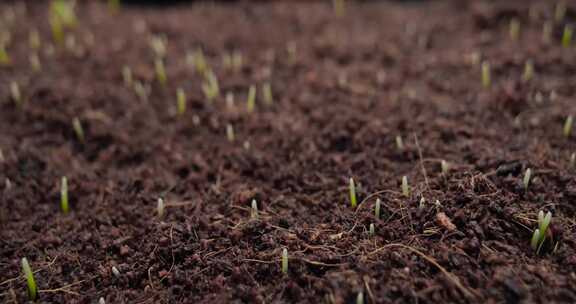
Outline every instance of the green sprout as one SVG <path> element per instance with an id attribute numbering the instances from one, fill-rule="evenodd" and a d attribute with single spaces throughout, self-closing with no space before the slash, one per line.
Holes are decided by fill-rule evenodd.
<path id="1" fill-rule="evenodd" d="M 530 81 L 533 77 L 534 73 L 534 65 L 532 61 L 530 60 L 528 60 L 525 64 L 523 73 L 522 78 L 523 81 L 526 82 Z"/>
<path id="2" fill-rule="evenodd" d="M 565 48 L 569 48 L 571 45 L 573 33 L 573 29 L 572 26 L 568 25 L 567 24 L 564 28 L 564 30 L 562 36 L 562 46 Z"/>
<path id="3" fill-rule="evenodd" d="M 375 233 L 375 227 L 374 223 L 371 223 L 369 226 L 369 235 L 370 237 L 374 237 Z"/>
<path id="4" fill-rule="evenodd" d="M 564 1 L 560 1 L 556 4 L 554 12 L 554 18 L 555 22 L 559 23 L 565 18 L 567 7 L 566 8 L 566 4 Z"/>
<path id="5" fill-rule="evenodd" d="M 405 148 L 402 137 L 399 135 L 397 135 L 395 141 L 396 139 L 396 145 L 397 149 L 401 152 L 404 151 Z"/>
<path id="6" fill-rule="evenodd" d="M 359 292 L 357 295 L 356 300 L 356 304 L 364 304 L 364 296 L 363 292 Z"/>
<path id="7" fill-rule="evenodd" d="M 209 71 L 205 73 L 205 79 L 203 83 L 202 84 L 202 89 L 208 101 L 212 101 L 214 99 L 220 94 L 219 91 L 219 86 L 218 81 L 215 75 L 212 71 Z"/>
<path id="8" fill-rule="evenodd" d="M 108 7 L 111 12 L 115 13 L 119 12 L 121 5 L 121 1 L 119 0 L 108 0 Z"/>
<path id="9" fill-rule="evenodd" d="M 150 89 L 148 85 L 144 85 L 144 84 L 138 81 L 135 81 L 134 84 L 133 88 L 135 93 L 141 101 L 147 101 Z"/>
<path id="10" fill-rule="evenodd" d="M 178 88 L 177 91 L 177 114 L 181 116 L 182 115 L 186 112 L 186 103 L 187 103 L 186 99 L 186 95 L 183 89 L 182 88 Z"/>
<path id="11" fill-rule="evenodd" d="M 538 254 L 546 238 L 546 233 L 549 226 L 551 222 L 552 216 L 551 212 L 547 212 L 545 216 L 543 211 L 538 212 L 538 228 L 534 232 L 531 241 L 531 246 Z"/>
<path id="12" fill-rule="evenodd" d="M 159 83 L 163 86 L 165 86 L 167 83 L 167 78 L 166 71 L 164 63 L 165 62 L 161 59 L 159 58 L 155 60 L 155 68 L 156 78 Z"/>
<path id="13" fill-rule="evenodd" d="M 511 40 L 516 41 L 518 40 L 520 31 L 520 23 L 518 19 L 517 18 L 513 18 L 510 20 L 509 29 L 509 33 Z"/>
<path id="14" fill-rule="evenodd" d="M 269 105 L 273 104 L 273 97 L 271 85 L 269 82 L 267 82 L 262 85 L 262 97 L 265 104 Z"/>
<path id="15" fill-rule="evenodd" d="M 20 89 L 19 84 L 16 82 L 14 81 L 10 83 L 10 91 L 11 97 L 14 102 L 17 106 L 21 106 L 23 102 L 23 100 Z"/>
<path id="16" fill-rule="evenodd" d="M 403 195 L 406 197 L 409 197 L 410 195 L 410 188 L 409 188 L 407 176 L 403 176 L 402 179 L 402 184 L 401 186 Z"/>
<path id="17" fill-rule="evenodd" d="M 349 180 L 349 194 L 351 207 L 354 209 L 357 207 L 357 202 L 356 189 L 354 181 L 355 180 L 351 177 Z"/>
<path id="18" fill-rule="evenodd" d="M 572 132 L 573 119 L 573 115 L 569 115 L 566 119 L 563 130 L 563 133 L 565 137 L 570 137 Z"/>
<path id="19" fill-rule="evenodd" d="M 74 117 L 72 121 L 72 126 L 78 140 L 82 143 L 84 143 L 85 139 L 85 135 L 83 127 L 81 122 L 78 117 Z"/>
<path id="20" fill-rule="evenodd" d="M 35 301 L 37 297 L 38 293 L 37 286 L 34 278 L 34 274 L 29 264 L 28 260 L 24 257 L 21 261 L 22 269 L 27 282 L 28 290 L 28 294 L 29 298 L 31 301 Z"/>
<path id="21" fill-rule="evenodd" d="M 343 16 L 345 11 L 345 5 L 344 0 L 334 0 L 332 1 L 333 7 L 333 9 L 336 16 L 339 17 Z"/>
<path id="22" fill-rule="evenodd" d="M 485 61 L 486 62 L 483 62 L 481 66 L 482 73 L 482 86 L 485 88 L 489 88 L 491 85 L 491 75 L 490 77 L 491 72 L 491 68 L 489 63 Z"/>
<path id="23" fill-rule="evenodd" d="M 251 219 L 258 219 L 258 207 L 257 202 L 254 198 L 251 202 L 251 211 L 250 213 Z"/>
<path id="24" fill-rule="evenodd" d="M 41 71 L 42 67 L 38 54 L 34 53 L 31 53 L 29 57 L 29 61 L 32 69 L 34 72 L 38 72 Z"/>
<path id="25" fill-rule="evenodd" d="M 198 48 L 196 51 L 187 53 L 186 58 L 186 64 L 194 68 L 195 67 L 198 73 L 202 74 L 200 75 L 205 75 L 205 73 L 209 72 L 209 68 L 207 63 L 203 52 L 201 48 Z"/>
<path id="26" fill-rule="evenodd" d="M 50 3 L 49 14 L 49 19 L 53 37 L 58 44 L 62 44 L 64 41 L 64 31 L 69 28 L 74 28 L 77 23 L 77 19 L 74 11 L 75 7 L 75 1 L 59 0 L 54 0 Z"/>
<path id="27" fill-rule="evenodd" d="M 233 126 L 231 124 L 227 124 L 226 128 L 226 132 L 227 138 L 229 142 L 234 142 L 235 140 L 235 132 Z"/>
<path id="28" fill-rule="evenodd" d="M 60 203 L 61 209 L 64 214 L 67 214 L 69 211 L 69 206 L 68 185 L 67 178 L 65 175 L 61 180 L 60 199 Z"/>
<path id="29" fill-rule="evenodd" d="M 36 50 L 40 49 L 41 45 L 41 40 L 39 32 L 35 29 L 34 29 L 30 31 L 29 36 L 29 42 L 30 48 Z"/>
<path id="30" fill-rule="evenodd" d="M 376 220 L 380 218 L 381 210 L 381 201 L 379 198 L 376 200 L 374 212 Z"/>
<path id="31" fill-rule="evenodd" d="M 133 85 L 133 75 L 132 70 L 129 66 L 125 65 L 122 68 L 122 76 L 125 86 L 129 87 Z"/>
<path id="32" fill-rule="evenodd" d="M 441 163 L 441 171 L 443 175 L 446 175 L 450 169 L 450 164 L 444 160 L 442 160 Z"/>
<path id="33" fill-rule="evenodd" d="M 10 56 L 8 54 L 4 45 L 0 44 L 0 66 L 6 66 L 10 65 L 12 61 L 11 60 Z"/>
<path id="34" fill-rule="evenodd" d="M 288 272 L 288 252 L 287 248 L 283 248 L 281 258 L 281 270 L 283 274 L 287 274 Z"/>
<path id="35" fill-rule="evenodd" d="M 164 216 L 165 210 L 165 203 L 163 199 L 163 198 L 159 197 L 157 201 L 157 214 L 159 218 L 162 218 Z"/>
<path id="36" fill-rule="evenodd" d="M 251 85 L 248 92 L 247 103 L 247 111 L 251 113 L 252 112 L 254 111 L 256 103 L 256 88 L 253 84 L 252 87 Z"/>
<path id="37" fill-rule="evenodd" d="M 165 58 L 167 51 L 167 46 L 166 48 L 167 40 L 165 36 L 152 36 L 149 41 L 150 46 L 157 58 Z"/>
<path id="38" fill-rule="evenodd" d="M 526 192 L 527 190 L 528 192 L 528 188 L 531 180 L 532 171 L 529 167 L 525 172 L 523 179 L 523 186 Z"/>

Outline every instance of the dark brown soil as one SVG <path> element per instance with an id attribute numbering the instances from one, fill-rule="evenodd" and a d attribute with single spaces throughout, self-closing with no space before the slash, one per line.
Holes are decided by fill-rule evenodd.
<path id="1" fill-rule="evenodd" d="M 575 113 L 576 56 L 574 47 L 562 48 L 560 40 L 563 24 L 575 21 L 576 6 L 569 8 L 563 21 L 554 23 L 552 42 L 542 42 L 543 23 L 553 21 L 553 1 L 443 1 L 410 3 L 376 2 L 349 3 L 344 16 L 336 17 L 329 2 L 252 2 L 184 5 L 159 9 L 128 7 L 115 15 L 101 2 L 79 1 L 75 48 L 56 47 L 53 55 L 47 54 L 51 38 L 45 1 L 0 2 L 1 31 L 12 34 L 7 48 L 13 65 L 0 68 L 0 303 L 25 303 L 27 298 L 19 261 L 25 256 L 32 263 L 42 303 L 96 303 L 102 296 L 109 303 L 355 303 L 358 292 L 363 292 L 367 303 L 576 303 L 576 182 L 570 161 L 576 142 L 562 133 L 565 117 Z M 210 104 L 201 91 L 202 76 L 185 64 L 185 52 L 202 47 L 220 83 L 221 95 Z M 150 34 L 165 34 L 168 40 L 166 88 L 154 82 L 154 55 L 149 46 Z M 551 211 L 553 239 L 536 255 L 529 243 L 539 210 Z M 247 113 L 245 103 L 249 86 L 269 80 L 273 86 L 274 104 L 265 105 L 259 95 L 255 112 Z M 141 100 L 122 82 L 122 65 L 130 65 L 136 79 L 152 85 L 148 101 Z M 29 32 L 35 28 L 41 33 L 40 73 L 30 68 Z M 241 71 L 231 71 L 222 65 L 222 55 L 233 49 L 242 52 L 245 64 Z M 68 176 L 72 211 L 64 216 L 59 207 L 60 177 Z M 175 117 L 176 88 L 183 87 L 188 95 L 188 111 L 181 117 Z M 479 63 L 485 59 L 492 65 L 492 86 L 482 88 Z M 359 208 L 351 209 L 348 197 L 348 178 L 358 181 Z M 19 82 L 25 104 L 16 106 L 8 88 L 11 81 Z M 521 24 L 519 41 L 509 38 L 509 19 L 517 17 Z M 525 61 L 533 60 L 536 74 L 531 81 L 521 81 Z M 86 132 L 84 144 L 76 138 L 71 121 L 79 117 Z M 282 248 L 289 249 L 289 273 L 283 276 L 279 265 Z M 168 206 L 163 220 L 156 216 L 157 197 L 164 197 Z M 409 199 L 401 196 L 401 176 L 407 176 L 412 190 Z M 532 168 L 534 177 L 527 192 L 521 187 L 525 169 Z M 259 219 L 250 219 L 250 200 L 259 202 Z M 382 219 L 373 218 L 376 197 L 383 201 Z M 226 126 L 231 123 L 235 130 L 235 142 L 227 141 Z M 229 108 L 224 97 L 229 92 L 235 93 L 235 106 Z M 441 175 L 440 160 L 451 163 L 451 171 Z M 403 137 L 405 150 L 397 150 L 395 136 Z M 375 223 L 375 237 L 368 236 L 369 224 Z M 113 265 L 122 273 L 118 277 L 111 274 Z"/>

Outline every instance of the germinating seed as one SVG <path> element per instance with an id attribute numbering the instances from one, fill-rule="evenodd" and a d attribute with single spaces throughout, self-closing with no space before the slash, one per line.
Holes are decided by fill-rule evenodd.
<path id="1" fill-rule="evenodd" d="M 154 65 L 155 65 L 155 69 L 156 77 L 157 81 L 163 86 L 165 86 L 167 83 L 167 77 L 164 63 L 162 59 L 156 59 Z"/>
<path id="2" fill-rule="evenodd" d="M 106 302 L 104 298 L 102 297 L 100 297 L 98 303 L 101 304 L 106 304 Z"/>
<path id="3" fill-rule="evenodd" d="M 481 66 L 482 73 L 482 86 L 485 88 L 489 88 L 491 84 L 491 68 L 489 63 L 485 61 L 486 62 L 483 62 Z"/>
<path id="4" fill-rule="evenodd" d="M 231 124 L 227 124 L 226 129 L 226 135 L 229 142 L 234 142 L 235 140 L 235 132 L 233 126 Z"/>
<path id="5" fill-rule="evenodd" d="M 525 190 L 526 190 L 527 192 L 528 188 L 531 178 L 532 171 L 529 167 L 525 172 L 525 174 L 523 180 L 523 185 Z"/>
<path id="6" fill-rule="evenodd" d="M 287 274 L 288 272 L 288 252 L 287 248 L 283 248 L 281 258 L 281 270 L 283 274 Z"/>
<path id="7" fill-rule="evenodd" d="M 381 200 L 379 198 L 376 200 L 375 207 L 375 218 L 378 219 L 380 218 L 381 210 Z"/>
<path id="8" fill-rule="evenodd" d="M 257 202 L 254 198 L 251 202 L 251 219 L 258 219 L 258 209 Z"/>
<path id="9" fill-rule="evenodd" d="M 518 40 L 519 36 L 520 28 L 520 23 L 518 19 L 516 18 L 514 18 L 510 20 L 509 28 L 509 32 L 510 38 L 514 41 Z"/>
<path id="10" fill-rule="evenodd" d="M 182 88 L 178 88 L 177 91 L 177 114 L 179 115 L 183 115 L 186 111 L 186 95 L 183 89 Z"/>
<path id="11" fill-rule="evenodd" d="M 74 117 L 72 123 L 73 129 L 75 133 L 78 140 L 82 143 L 84 143 L 85 139 L 84 131 L 81 122 L 78 117 Z"/>
<path id="12" fill-rule="evenodd" d="M 575 167 L 576 163 L 576 153 L 572 153 L 570 157 L 569 166 L 570 169 L 573 169 Z"/>
<path id="13" fill-rule="evenodd" d="M 37 286 L 34 278 L 34 274 L 29 264 L 28 260 L 24 257 L 21 261 L 22 269 L 25 277 L 27 281 L 28 293 L 29 299 L 33 301 L 37 298 Z"/>
<path id="14" fill-rule="evenodd" d="M 569 48 L 571 45 L 573 33 L 573 29 L 572 26 L 568 25 L 567 24 L 564 28 L 563 34 L 562 37 L 562 46 L 565 48 Z"/>
<path id="15" fill-rule="evenodd" d="M 256 104 L 256 88 L 253 84 L 252 87 L 251 85 L 248 92 L 247 103 L 247 111 L 249 112 L 253 112 L 255 108 Z"/>
<path id="16" fill-rule="evenodd" d="M 396 144 L 397 148 L 399 151 L 403 151 L 404 150 L 404 146 L 402 137 L 399 135 L 397 136 L 396 137 Z"/>
<path id="17" fill-rule="evenodd" d="M 403 176 L 402 179 L 402 192 L 405 197 L 409 197 L 410 195 L 410 190 L 409 188 L 407 176 Z"/>
<path id="18" fill-rule="evenodd" d="M 61 192 L 60 190 L 61 198 L 61 209 L 64 214 L 68 213 L 69 209 L 68 184 L 67 179 L 65 175 L 61 180 Z"/>
<path id="19" fill-rule="evenodd" d="M 42 68 L 40 60 L 38 54 L 34 53 L 31 53 L 29 57 L 29 62 L 31 67 L 34 72 L 40 72 Z"/>
<path id="20" fill-rule="evenodd" d="M 359 292 L 357 295 L 356 302 L 356 304 L 364 304 L 364 297 L 363 292 Z"/>
<path id="21" fill-rule="evenodd" d="M 369 236 L 372 237 L 375 235 L 375 227 L 374 223 L 371 223 L 369 227 Z"/>
<path id="22" fill-rule="evenodd" d="M 123 81 L 125 86 L 129 87 L 133 85 L 133 78 L 132 71 L 130 67 L 126 65 L 125 64 L 122 68 L 122 75 Z"/>
<path id="23" fill-rule="evenodd" d="M 19 85 L 17 82 L 13 81 L 10 84 L 10 89 L 11 97 L 15 104 L 19 106 L 23 105 L 22 104 L 22 97 Z"/>
<path id="24" fill-rule="evenodd" d="M 533 78 L 534 72 L 534 65 L 532 61 L 530 60 L 528 60 L 525 65 L 524 67 L 524 71 L 522 76 L 522 80 L 526 82 L 531 80 Z"/>
<path id="25" fill-rule="evenodd" d="M 271 84 L 268 82 L 267 82 L 262 85 L 262 97 L 265 104 L 270 105 L 273 103 L 273 98 Z"/>
<path id="26" fill-rule="evenodd" d="M 563 133 L 565 137 L 570 137 L 571 133 L 572 133 L 573 117 L 572 115 L 569 115 L 566 119 L 563 130 Z"/>
<path id="27" fill-rule="evenodd" d="M 354 209 L 357 207 L 357 202 L 356 189 L 354 181 L 352 177 L 349 180 L 349 195 L 351 207 Z"/>
<path id="28" fill-rule="evenodd" d="M 544 23 L 542 31 L 542 41 L 545 43 L 549 43 L 553 40 L 552 39 L 553 26 L 551 22 L 548 21 Z"/>
<path id="29" fill-rule="evenodd" d="M 163 199 L 162 198 L 158 198 L 157 203 L 157 213 L 159 218 L 162 218 L 164 216 L 165 210 L 165 204 Z"/>
<path id="30" fill-rule="evenodd" d="M 114 266 L 112 266 L 112 271 L 113 275 L 117 277 L 118 279 L 121 275 L 121 274 L 119 270 Z"/>
<path id="31" fill-rule="evenodd" d="M 443 175 L 447 174 L 450 169 L 450 167 L 449 163 L 444 160 L 442 160 L 441 163 L 441 171 Z"/>

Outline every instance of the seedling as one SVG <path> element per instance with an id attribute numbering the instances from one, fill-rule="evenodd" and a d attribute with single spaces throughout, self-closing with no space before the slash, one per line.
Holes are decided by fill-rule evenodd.
<path id="1" fill-rule="evenodd" d="M 187 103 L 186 99 L 186 95 L 183 89 L 182 88 L 178 88 L 177 91 L 177 114 L 181 116 L 186 112 L 186 103 Z"/>
<path id="2" fill-rule="evenodd" d="M 234 103 L 235 97 L 233 92 L 227 92 L 225 97 L 225 101 L 227 108 L 231 109 L 234 108 Z"/>
<path id="3" fill-rule="evenodd" d="M 37 72 L 41 71 L 42 68 L 41 63 L 38 54 L 34 53 L 33 53 L 29 56 L 29 60 L 32 70 L 35 72 Z"/>
<path id="4" fill-rule="evenodd" d="M 426 201 L 424 197 L 420 197 L 422 198 L 420 199 L 418 208 L 423 209 L 425 207 L 425 203 Z"/>
<path id="5" fill-rule="evenodd" d="M 402 179 L 402 192 L 405 197 L 409 197 L 410 195 L 410 188 L 409 188 L 407 176 L 403 176 Z"/>
<path id="6" fill-rule="evenodd" d="M 343 16 L 345 11 L 345 5 L 344 0 L 333 0 L 333 9 L 336 16 L 339 17 Z"/>
<path id="7" fill-rule="evenodd" d="M 157 203 L 157 213 L 159 218 L 162 218 L 164 216 L 165 210 L 165 203 L 163 199 L 162 198 L 158 198 Z"/>
<path id="8" fill-rule="evenodd" d="M 251 203 L 251 215 L 250 213 L 251 219 L 258 219 L 258 209 L 257 202 L 254 198 Z"/>
<path id="9" fill-rule="evenodd" d="M 552 216 L 551 212 L 547 212 L 545 216 L 543 211 L 540 211 L 538 215 L 538 228 L 534 232 L 531 241 L 531 246 L 538 254 L 546 238 L 546 233 L 551 221 Z"/>
<path id="10" fill-rule="evenodd" d="M 231 124 L 227 124 L 226 128 L 226 132 L 227 138 L 229 142 L 234 142 L 235 140 L 235 132 L 233 126 Z"/>
<path id="11" fill-rule="evenodd" d="M 251 85 L 248 92 L 247 103 L 247 111 L 251 113 L 252 112 L 254 111 L 256 103 L 256 88 L 253 84 L 252 87 Z"/>
<path id="12" fill-rule="evenodd" d="M 156 78 L 159 83 L 163 86 L 165 86 L 167 83 L 167 77 L 164 63 L 162 59 L 159 58 L 155 60 L 155 68 Z"/>
<path id="13" fill-rule="evenodd" d="M 34 29 L 35 30 L 31 30 L 29 36 L 29 45 L 32 49 L 36 50 L 40 49 L 41 45 L 41 41 L 40 36 L 38 31 Z"/>
<path id="14" fill-rule="evenodd" d="M 520 29 L 520 23 L 518 19 L 516 18 L 514 18 L 510 20 L 509 29 L 509 33 L 510 37 L 513 41 L 517 41 L 519 37 Z"/>
<path id="15" fill-rule="evenodd" d="M 532 171 L 529 167 L 525 172 L 523 180 L 523 184 L 525 191 L 528 191 L 528 189 L 531 179 Z"/>
<path id="16" fill-rule="evenodd" d="M 11 59 L 6 50 L 5 46 L 1 44 L 0 45 L 0 66 L 7 66 L 11 64 Z"/>
<path id="17" fill-rule="evenodd" d="M 562 36 L 562 46 L 565 48 L 569 48 L 571 45 L 573 33 L 573 29 L 572 26 L 568 25 L 567 24 L 564 28 L 564 30 Z"/>
<path id="18" fill-rule="evenodd" d="M 349 180 L 349 194 L 351 207 L 354 209 L 357 207 L 357 202 L 356 189 L 354 181 L 352 177 Z"/>
<path id="19" fill-rule="evenodd" d="M 489 88 L 491 85 L 491 68 L 489 63 L 485 61 L 486 62 L 483 62 L 481 66 L 482 73 L 482 86 L 485 88 Z"/>
<path id="20" fill-rule="evenodd" d="M 61 209 L 64 214 L 67 214 L 69 211 L 69 205 L 68 186 L 67 178 L 65 175 L 61 180 L 61 184 L 60 197 L 61 197 L 60 201 Z"/>
<path id="21" fill-rule="evenodd" d="M 450 164 L 444 160 L 442 160 L 441 163 L 441 171 L 443 175 L 446 175 L 450 169 Z"/>
<path id="22" fill-rule="evenodd" d="M 209 71 L 205 73 L 205 79 L 202 85 L 202 89 L 206 97 L 209 102 L 216 98 L 219 94 L 219 86 L 218 81 L 215 75 L 212 71 Z"/>
<path id="23" fill-rule="evenodd" d="M 99 300 L 98 304 L 106 304 L 106 302 L 104 298 L 102 297 L 100 297 Z"/>
<path id="24" fill-rule="evenodd" d="M 549 43 L 553 40 L 552 39 L 553 26 L 551 22 L 548 21 L 544 23 L 542 31 L 542 39 L 544 43 Z"/>
<path id="25" fill-rule="evenodd" d="M 186 60 L 187 64 L 191 66 L 196 68 L 197 72 L 201 74 L 201 75 L 205 75 L 206 72 L 209 72 L 208 65 L 205 58 L 204 54 L 201 48 L 199 48 L 194 52 L 188 53 L 186 57 Z"/>
<path id="26" fill-rule="evenodd" d="M 363 292 L 359 292 L 357 295 L 356 302 L 356 304 L 364 304 L 364 297 Z"/>
<path id="27" fill-rule="evenodd" d="M 149 41 L 150 46 L 154 53 L 158 58 L 165 58 L 167 50 L 166 43 L 167 45 L 167 40 L 165 36 L 152 36 Z"/>
<path id="28" fill-rule="evenodd" d="M 573 115 L 569 115 L 566 119 L 563 130 L 563 133 L 565 137 L 570 137 L 572 132 L 573 119 Z"/>
<path id="29" fill-rule="evenodd" d="M 135 81 L 134 84 L 134 88 L 133 88 L 135 93 L 139 98 L 139 99 L 143 101 L 147 101 L 150 89 L 148 86 L 138 81 Z"/>
<path id="30" fill-rule="evenodd" d="M 14 102 L 17 106 L 21 106 L 23 102 L 23 100 L 20 89 L 19 84 L 16 82 L 14 81 L 10 83 L 10 89 L 11 97 Z"/>
<path id="31" fill-rule="evenodd" d="M 570 169 L 573 169 L 575 167 L 576 163 L 576 153 L 572 153 L 570 157 L 569 166 Z"/>
<path id="32" fill-rule="evenodd" d="M 397 149 L 401 152 L 403 151 L 405 147 L 404 146 L 403 140 L 401 136 L 399 135 L 397 136 L 396 137 L 396 143 Z"/>
<path id="33" fill-rule="evenodd" d="M 534 65 L 532 61 L 530 60 L 528 60 L 525 64 L 523 73 L 522 78 L 523 81 L 526 82 L 530 81 L 533 77 L 534 73 Z"/>
<path id="34" fill-rule="evenodd" d="M 269 105 L 273 104 L 273 97 L 271 85 L 269 82 L 267 82 L 262 85 L 262 97 L 265 104 Z"/>
<path id="35" fill-rule="evenodd" d="M 133 85 L 133 76 L 132 71 L 130 67 L 126 65 L 125 64 L 122 68 L 122 76 L 125 86 L 129 87 Z"/>
<path id="36" fill-rule="evenodd" d="M 379 198 L 376 200 L 374 212 L 376 220 L 380 218 L 381 210 L 381 201 Z"/>
<path id="37" fill-rule="evenodd" d="M 369 235 L 370 237 L 374 237 L 375 233 L 375 227 L 374 223 L 371 223 L 369 227 Z"/>
<path id="38" fill-rule="evenodd" d="M 37 287 L 32 269 L 31 268 L 27 259 L 28 258 L 22 258 L 21 263 L 23 272 L 27 282 L 28 292 L 29 299 L 32 301 L 35 301 L 37 297 L 38 291 L 37 292 Z"/>
<path id="39" fill-rule="evenodd" d="M 241 69 L 243 65 L 243 56 L 241 52 L 239 51 L 234 51 L 231 56 L 231 64 L 233 69 L 237 71 Z"/>
<path id="40" fill-rule="evenodd" d="M 74 11 L 75 1 L 59 0 L 52 0 L 49 10 L 49 20 L 54 40 L 59 44 L 62 44 L 64 41 L 64 33 L 65 29 L 70 28 L 74 28 L 77 23 L 77 19 Z"/>
<path id="41" fill-rule="evenodd" d="M 288 274 L 288 252 L 287 248 L 283 248 L 281 258 L 281 270 L 284 275 Z"/>
<path id="42" fill-rule="evenodd" d="M 118 278 L 120 278 L 121 274 L 119 270 L 114 266 L 112 266 L 112 271 L 113 275 L 117 277 Z"/>
<path id="43" fill-rule="evenodd" d="M 74 131 L 78 140 L 82 143 L 84 143 L 85 139 L 85 135 L 83 127 L 78 117 L 75 117 L 72 122 L 73 128 Z"/>
<path id="44" fill-rule="evenodd" d="M 566 12 L 566 4 L 564 1 L 560 1 L 555 5 L 554 18 L 555 22 L 559 23 L 565 18 Z"/>

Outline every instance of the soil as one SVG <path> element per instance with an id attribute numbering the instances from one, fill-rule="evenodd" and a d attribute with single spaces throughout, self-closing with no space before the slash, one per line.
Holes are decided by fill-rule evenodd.
<path id="1" fill-rule="evenodd" d="M 103 2 L 77 1 L 78 26 L 68 31 L 68 47 L 56 46 L 52 53 L 46 1 L 0 1 L 1 31 L 12 34 L 7 49 L 13 63 L 0 69 L 0 303 L 27 303 L 26 283 L 21 273 L 20 258 L 27 257 L 35 273 L 41 303 L 127 303 L 355 303 L 360 291 L 368 303 L 576 303 L 576 182 L 570 158 L 576 147 L 575 137 L 562 135 L 566 117 L 575 113 L 576 56 L 573 47 L 561 47 L 562 27 L 576 20 L 576 6 L 570 2 L 564 19 L 554 22 L 554 4 L 550 1 L 509 1 L 347 2 L 344 16 L 336 16 L 329 2 L 276 1 L 270 2 L 196 3 L 158 8 L 131 6 L 113 14 Z M 201 90 L 202 75 L 186 64 L 186 52 L 202 48 L 219 82 L 221 95 L 209 103 Z M 150 35 L 165 35 L 167 42 L 166 66 L 168 81 L 164 87 L 155 81 L 154 54 L 150 47 Z M 538 255 L 529 244 L 539 210 L 553 212 L 550 234 Z M 265 104 L 259 92 L 254 112 L 246 111 L 247 88 L 270 81 L 274 102 Z M 134 79 L 150 85 L 150 95 L 144 101 L 123 83 L 122 66 L 132 68 Z M 34 72 L 30 64 L 29 34 L 34 28 L 41 34 L 40 71 Z M 71 212 L 60 212 L 60 177 L 68 177 Z M 234 50 L 241 53 L 245 64 L 235 71 L 224 65 L 221 56 Z M 187 110 L 182 116 L 176 116 L 176 88 L 187 91 Z M 352 176 L 356 182 L 359 206 L 351 209 L 347 184 Z M 481 61 L 491 63 L 491 87 L 481 86 Z M 12 81 L 19 83 L 24 102 L 17 106 L 8 88 Z M 510 39 L 509 24 L 513 17 L 521 22 L 518 40 Z M 79 118 L 86 134 L 83 143 L 75 134 L 71 120 Z M 283 247 L 289 251 L 289 273 L 282 274 L 280 264 Z M 534 62 L 534 77 L 527 81 L 521 79 L 526 61 Z M 544 23 L 552 24 L 552 41 L 542 41 Z M 527 167 L 534 172 L 527 191 L 521 184 Z M 406 175 L 411 190 L 408 198 L 401 192 L 401 178 Z M 159 196 L 167 202 L 162 219 L 156 213 Z M 373 215 L 377 197 L 383 202 L 381 219 Z M 251 200 L 258 201 L 258 218 L 251 218 Z M 227 125 L 234 126 L 235 139 L 227 140 Z M 441 160 L 450 164 L 450 171 L 441 173 Z M 404 149 L 397 149 L 396 136 L 403 138 Z M 234 93 L 235 103 L 226 103 L 226 94 Z M 376 234 L 367 233 L 373 222 Z"/>

